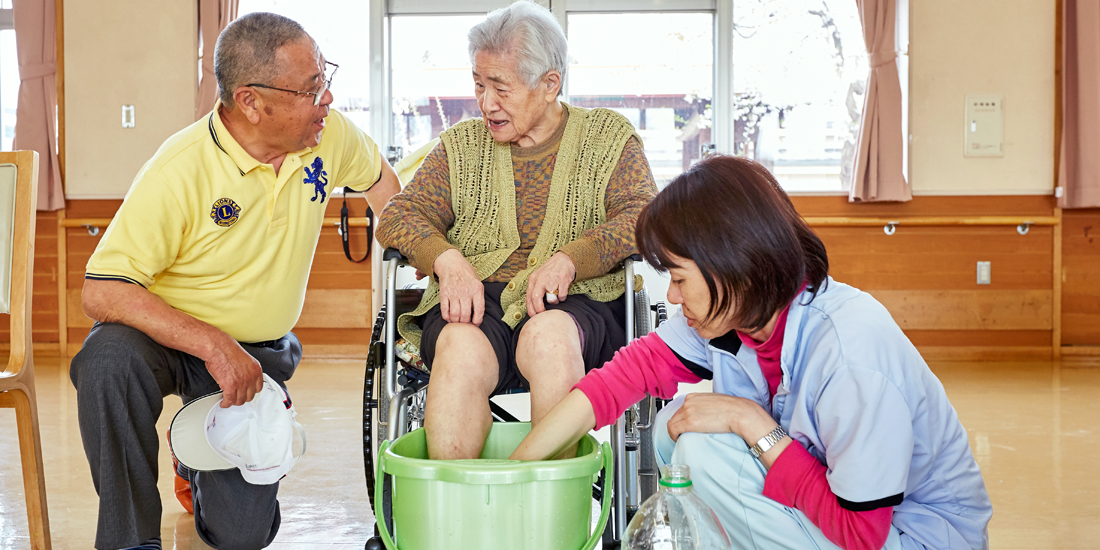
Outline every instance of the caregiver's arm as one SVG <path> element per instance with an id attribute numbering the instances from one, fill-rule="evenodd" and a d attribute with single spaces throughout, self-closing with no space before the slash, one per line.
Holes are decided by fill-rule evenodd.
<path id="1" fill-rule="evenodd" d="M 761 464 L 768 469 L 763 494 L 779 503 L 802 511 L 823 533 L 830 541 L 847 550 L 879 549 L 883 546 L 891 526 L 892 510 L 890 506 L 860 511 L 844 508 L 829 484 L 824 466 L 789 436 L 785 436 L 759 457 Z M 666 425 L 670 435 L 675 441 L 684 432 L 709 433 L 735 433 L 750 446 L 773 430 L 777 425 L 772 417 L 756 402 L 735 396 L 711 393 L 695 393 L 686 396 L 683 404 Z"/>
<path id="2" fill-rule="evenodd" d="M 849 365 L 834 372 L 817 397 L 818 434 L 828 457 L 828 468 L 797 442 L 790 444 L 770 468 L 765 481 L 764 495 L 786 505 L 800 509 L 834 543 L 847 549 L 881 548 L 890 533 L 893 507 L 903 502 L 914 444 L 911 414 L 905 397 L 893 382 L 876 370 Z"/>
<path id="3" fill-rule="evenodd" d="M 638 401 L 648 393 L 663 398 L 672 398 L 680 382 L 697 383 L 701 378 L 686 366 L 655 332 L 634 341 L 616 353 L 613 359 L 600 368 L 592 371 L 574 386 L 574 390 L 548 413 L 530 433 L 511 458 L 521 460 L 538 460 L 553 456 L 577 442 L 589 430 L 611 424 L 630 406 Z"/>
<path id="4" fill-rule="evenodd" d="M 854 511 L 843 508 L 830 488 L 826 475 L 826 467 L 810 454 L 798 442 L 791 442 L 774 461 L 766 475 L 763 495 L 779 503 L 802 511 L 822 532 L 833 543 L 846 550 L 876 550 L 882 548 L 890 532 L 893 507 L 889 506 L 863 511 Z"/>
<path id="5" fill-rule="evenodd" d="M 595 427 L 595 416 L 591 402 L 582 391 L 574 389 L 547 414 L 521 443 L 511 456 L 511 460 L 542 460 L 556 456 L 574 444 Z"/>

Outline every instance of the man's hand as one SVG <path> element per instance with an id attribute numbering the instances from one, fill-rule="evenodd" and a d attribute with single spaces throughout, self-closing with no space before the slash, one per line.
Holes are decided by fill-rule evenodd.
<path id="1" fill-rule="evenodd" d="M 556 252 L 542 266 L 530 274 L 527 287 L 526 300 L 528 315 L 532 317 L 546 310 L 544 300 L 548 301 L 553 304 L 566 299 L 570 284 L 574 281 L 576 274 L 576 268 L 571 258 L 563 252 Z"/>
<path id="2" fill-rule="evenodd" d="M 440 287 L 440 306 L 443 319 L 448 322 L 471 323 L 478 327 L 482 321 L 484 312 L 484 287 L 474 268 L 457 249 L 449 249 L 437 257 L 433 265 L 433 269 L 437 276 Z"/>
<path id="3" fill-rule="evenodd" d="M 118 281 L 106 281 L 86 279 L 82 295 L 82 307 L 87 316 L 100 322 L 125 324 L 142 332 L 163 346 L 181 351 L 202 359 L 211 375 L 224 392 L 222 406 L 240 405 L 250 400 L 261 390 L 263 385 L 261 365 L 239 345 L 230 335 L 219 329 L 171 307 L 160 298 L 141 286 Z"/>
<path id="4" fill-rule="evenodd" d="M 263 384 L 263 375 L 260 363 L 243 349 L 239 344 L 234 341 L 230 340 L 228 344 L 223 346 L 216 351 L 214 357 L 206 361 L 207 369 L 223 391 L 223 398 L 220 406 L 224 408 L 235 405 L 241 405 L 252 400 L 254 396 L 262 390 Z"/>

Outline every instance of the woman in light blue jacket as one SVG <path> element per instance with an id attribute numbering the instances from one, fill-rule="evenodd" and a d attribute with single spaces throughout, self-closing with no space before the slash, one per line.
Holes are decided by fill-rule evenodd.
<path id="1" fill-rule="evenodd" d="M 671 399 L 679 383 L 713 379 L 713 392 L 680 397 L 661 412 L 656 428 L 658 461 L 689 464 L 696 491 L 713 507 L 736 548 L 988 549 L 987 525 L 993 510 L 964 430 L 940 383 L 884 307 L 867 294 L 829 278 L 826 250 L 767 170 L 746 158 L 719 156 L 702 161 L 672 182 L 642 213 L 635 236 L 646 261 L 671 275 L 668 299 L 683 310 L 651 334 L 629 344 L 602 368 L 591 371 L 524 441 L 512 457 L 537 460 L 556 455 L 592 428 L 609 424 L 647 393 Z"/>

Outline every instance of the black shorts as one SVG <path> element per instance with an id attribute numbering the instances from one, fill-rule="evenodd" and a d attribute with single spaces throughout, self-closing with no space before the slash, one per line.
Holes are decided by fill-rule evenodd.
<path id="1" fill-rule="evenodd" d="M 602 365 L 611 359 L 616 351 L 625 345 L 625 296 L 607 303 L 593 300 L 584 295 L 571 295 L 557 304 L 546 304 L 547 310 L 562 310 L 572 315 L 581 334 L 582 352 L 586 372 Z M 518 388 L 529 389 L 529 384 L 520 373 L 515 358 L 515 352 L 520 332 L 531 317 L 525 317 L 514 330 L 502 320 L 503 312 L 499 299 L 507 283 L 484 283 L 485 301 L 485 310 L 480 328 L 491 344 L 497 356 L 499 368 L 498 383 L 492 395 Z M 447 323 L 442 317 L 440 306 L 436 305 L 416 321 L 422 330 L 421 357 L 430 369 L 435 355 L 435 345 L 440 333 Z"/>

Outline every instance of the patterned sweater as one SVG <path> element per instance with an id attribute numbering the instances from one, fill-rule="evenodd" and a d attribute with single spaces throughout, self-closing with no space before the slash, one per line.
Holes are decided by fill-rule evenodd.
<path id="1" fill-rule="evenodd" d="M 380 244 L 400 248 L 417 268 L 430 275 L 436 258 L 450 247 L 478 255 L 474 265 L 483 281 L 510 283 L 500 302 L 505 311 L 504 321 L 514 327 L 526 313 L 522 300 L 528 274 L 557 249 L 569 255 L 577 269 L 577 279 L 570 293 L 583 293 L 604 302 L 622 294 L 622 273 L 608 275 L 616 263 L 635 250 L 633 231 L 640 211 L 656 194 L 655 184 L 636 135 L 624 135 L 609 149 L 583 147 L 569 152 L 571 170 L 560 183 L 588 181 L 600 187 L 589 191 L 579 188 L 559 188 L 553 175 L 560 143 L 578 139 L 583 128 L 627 127 L 630 134 L 634 131 L 619 114 L 566 107 L 558 129 L 546 142 L 529 148 L 509 147 L 511 182 L 489 183 L 483 192 L 499 193 L 501 183 L 516 192 L 505 200 L 514 201 L 516 226 L 494 229 L 493 214 L 488 218 L 479 217 L 482 207 L 470 210 L 472 196 L 453 197 L 453 178 L 475 178 L 462 185 L 485 186 L 491 172 L 474 158 L 448 159 L 447 155 L 468 146 L 460 139 L 434 149 L 403 192 L 394 196 L 380 218 L 377 234 Z M 562 231 L 562 208 L 577 208 L 576 200 L 587 201 L 583 196 L 598 197 L 600 213 L 582 210 L 565 241 L 544 233 L 553 226 Z M 438 285 L 433 281 L 416 311 L 402 316 L 397 327 L 410 342 L 419 345 L 419 331 L 411 320 L 438 302 Z M 464 130 L 457 127 L 443 136 L 451 139 L 483 133 L 493 147 L 498 147 L 478 121 L 468 121 Z M 550 204 L 555 189 L 576 189 L 560 196 L 563 203 Z M 496 231 L 503 231 L 497 244 L 479 240 Z M 476 215 L 459 225 L 455 214 Z M 569 112 L 580 118 L 577 126 L 569 123 Z M 470 230 L 483 233 L 472 241 Z M 589 165 L 594 172 L 589 173 L 580 167 Z M 543 256 L 536 260 L 533 251 Z"/>
<path id="2" fill-rule="evenodd" d="M 454 223 L 446 148 L 439 144 L 429 153 L 413 179 L 403 191 L 392 198 L 377 228 L 377 238 L 383 246 L 397 248 L 408 256 L 413 266 L 424 273 L 432 274 L 435 260 L 443 252 L 456 247 L 447 241 L 446 232 Z M 625 146 L 607 187 L 605 202 L 608 221 L 584 233 L 581 238 L 562 247 L 561 251 L 569 255 L 577 269 L 577 281 L 606 274 L 618 262 L 635 251 L 634 228 L 641 210 L 656 195 L 656 186 L 641 144 L 633 137 Z M 565 130 L 569 110 L 565 109 L 560 123 L 554 134 L 543 143 L 530 147 L 511 146 L 516 192 L 517 223 L 520 234 L 520 245 L 496 272 L 487 278 L 486 282 L 506 282 L 527 267 L 527 259 L 537 240 L 546 211 L 551 180 L 560 142 Z"/>

